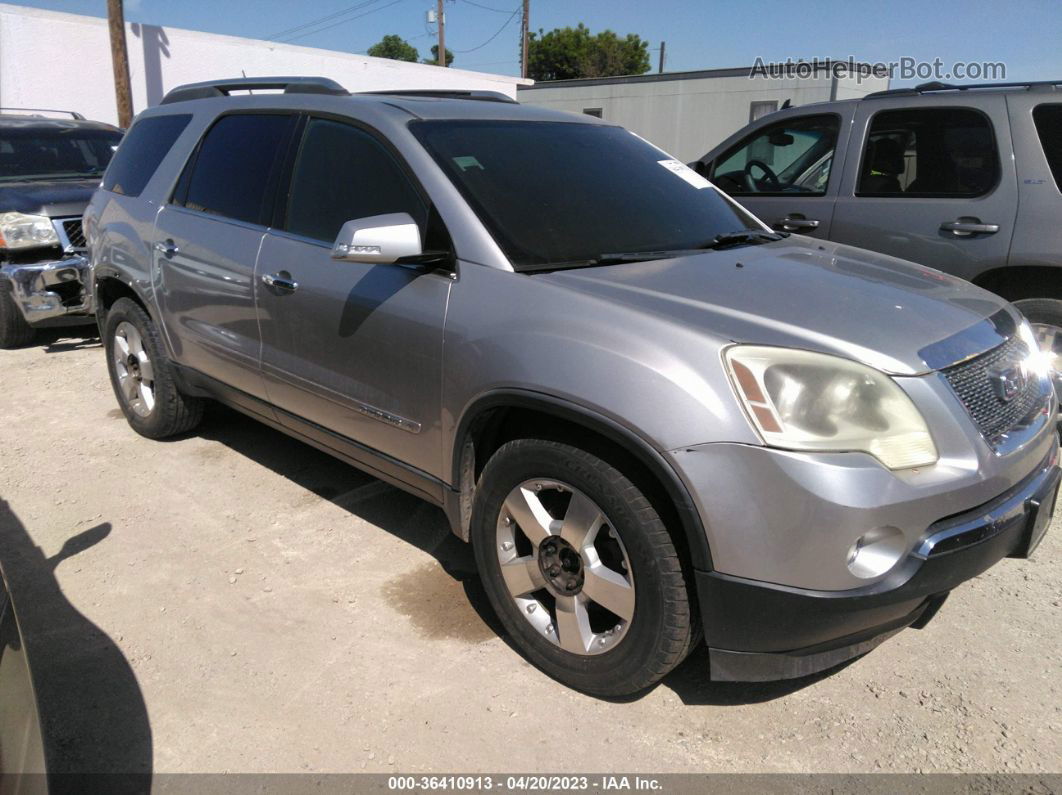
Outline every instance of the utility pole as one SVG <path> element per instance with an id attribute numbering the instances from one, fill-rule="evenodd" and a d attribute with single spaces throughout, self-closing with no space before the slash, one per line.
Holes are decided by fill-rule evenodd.
<path id="1" fill-rule="evenodd" d="M 523 0 L 523 11 L 521 31 L 521 77 L 527 78 L 528 74 L 528 62 L 529 54 L 528 50 L 529 40 L 529 8 L 530 0 Z"/>
<path id="2" fill-rule="evenodd" d="M 443 4 L 443 0 L 437 0 L 437 15 L 438 37 L 438 50 L 437 65 L 445 67 L 446 63 L 445 36 L 445 31 Z"/>
<path id="3" fill-rule="evenodd" d="M 128 128 L 133 117 L 129 70 L 124 23 L 123 0 L 107 0 L 108 20 L 119 127 Z"/>
<path id="4" fill-rule="evenodd" d="M 663 74 L 665 62 L 665 52 L 666 42 L 662 41 L 660 47 L 659 63 L 659 67 L 658 72 Z"/>

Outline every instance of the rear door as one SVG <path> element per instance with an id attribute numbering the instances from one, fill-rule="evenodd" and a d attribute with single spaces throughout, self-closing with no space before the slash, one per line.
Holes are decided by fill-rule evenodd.
<path id="1" fill-rule="evenodd" d="M 254 297 L 254 267 L 271 213 L 282 160 L 296 121 L 293 114 L 241 113 L 222 116 L 209 128 L 183 172 L 173 196 L 157 217 L 153 246 L 159 288 L 158 293 L 171 345 L 179 363 L 258 398 L 266 397 L 259 366 L 260 340 Z"/>
<path id="2" fill-rule="evenodd" d="M 828 238 L 841 169 L 839 165 L 848 128 L 847 118 L 851 111 L 848 105 L 840 105 L 837 112 L 802 115 L 792 115 L 756 128 L 715 158 L 710 165 L 709 179 L 774 229 Z"/>
<path id="3" fill-rule="evenodd" d="M 934 97 L 932 104 L 913 96 L 859 101 L 842 183 L 835 209 L 831 239 L 910 260 L 969 279 L 986 270 L 1005 264 L 1014 227 L 1017 204 L 1016 178 L 1004 95 L 980 94 L 973 103 L 965 96 Z"/>

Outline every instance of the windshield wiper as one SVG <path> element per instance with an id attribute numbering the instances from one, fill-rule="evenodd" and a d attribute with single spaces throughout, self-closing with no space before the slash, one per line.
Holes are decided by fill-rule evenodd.
<path id="1" fill-rule="evenodd" d="M 750 229 L 718 234 L 702 248 L 716 250 L 745 245 L 756 245 L 780 240 L 790 235 L 785 232 L 774 232 L 763 230 Z"/>
<path id="2" fill-rule="evenodd" d="M 521 265 L 517 270 L 525 272 L 563 270 L 579 268 L 584 268 L 667 259 L 679 256 L 686 256 L 696 254 L 698 250 L 690 249 L 675 249 L 654 251 L 610 253 L 602 254 L 592 258 L 571 261 L 540 263 Z"/>

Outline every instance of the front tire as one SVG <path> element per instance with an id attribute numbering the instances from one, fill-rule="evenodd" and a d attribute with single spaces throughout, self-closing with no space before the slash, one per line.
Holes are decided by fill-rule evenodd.
<path id="1" fill-rule="evenodd" d="M 693 610 L 678 553 L 657 512 L 638 488 L 620 470 L 584 450 L 552 441 L 525 439 L 505 443 L 487 462 L 477 488 L 470 526 L 477 564 L 493 607 L 517 647 L 539 668 L 568 686 L 598 696 L 614 697 L 634 694 L 656 683 L 683 660 L 695 638 Z"/>
<path id="2" fill-rule="evenodd" d="M 27 345 L 34 339 L 35 329 L 26 322 L 8 289 L 2 289 L 0 293 L 0 349 L 12 349 Z"/>
<path id="3" fill-rule="evenodd" d="M 166 354 L 156 326 L 141 306 L 130 298 L 121 298 L 115 302 L 107 313 L 104 328 L 104 341 L 111 382 L 120 406 L 131 427 L 138 433 L 148 438 L 159 439 L 187 432 L 199 424 L 203 410 L 203 400 L 182 394 L 178 388 L 174 368 Z"/>

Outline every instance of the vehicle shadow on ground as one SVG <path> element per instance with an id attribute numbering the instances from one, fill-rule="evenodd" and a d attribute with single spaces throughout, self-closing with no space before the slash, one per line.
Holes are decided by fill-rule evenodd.
<path id="1" fill-rule="evenodd" d="M 192 434 L 219 443 L 269 469 L 299 486 L 434 557 L 441 572 L 411 572 L 411 589 L 397 589 L 392 605 L 420 628 L 435 627 L 431 634 L 477 641 L 498 635 L 504 637 L 504 630 L 494 614 L 478 576 L 471 546 L 454 536 L 441 509 L 399 489 L 391 486 L 333 457 L 229 408 L 211 402 L 200 427 Z M 445 596 L 458 583 L 475 615 L 461 620 L 447 613 Z"/>
<path id="2" fill-rule="evenodd" d="M 38 329 L 31 342 L 21 347 L 28 348 L 41 348 L 46 353 L 61 353 L 76 350 L 101 347 L 101 342 L 97 327 L 93 325 L 83 327 L 79 326 L 75 327 Z"/>
<path id="3" fill-rule="evenodd" d="M 67 600 L 54 574 L 60 564 L 107 539 L 112 525 L 105 522 L 70 536 L 56 554 L 49 557 L 37 546 L 7 502 L 0 499 L 0 557 L 20 623 L 37 696 L 52 792 L 84 791 L 82 774 L 109 774 L 105 779 L 93 777 L 93 783 L 111 792 L 145 792 L 150 789 L 153 760 L 152 734 L 145 702 L 132 667 L 114 641 Z"/>
<path id="4" fill-rule="evenodd" d="M 195 435 L 220 443 L 358 517 L 433 556 L 447 576 L 458 583 L 479 620 L 476 627 L 463 626 L 460 631 L 468 640 L 482 640 L 497 636 L 522 657 L 494 613 L 479 578 L 471 546 L 455 538 L 442 510 L 368 475 L 312 447 L 226 407 L 212 403 Z M 815 683 L 838 669 L 802 679 L 764 683 L 726 683 L 709 681 L 708 651 L 703 645 L 659 684 L 673 691 L 687 705 L 736 705 L 765 702 L 782 697 Z M 454 595 L 432 585 L 431 572 L 414 571 L 402 591 L 408 595 L 395 607 L 420 628 L 438 627 L 444 615 L 454 612 L 447 598 Z M 611 701 L 629 702 L 642 698 L 652 690 Z M 457 631 L 448 637 L 460 637 Z"/>

